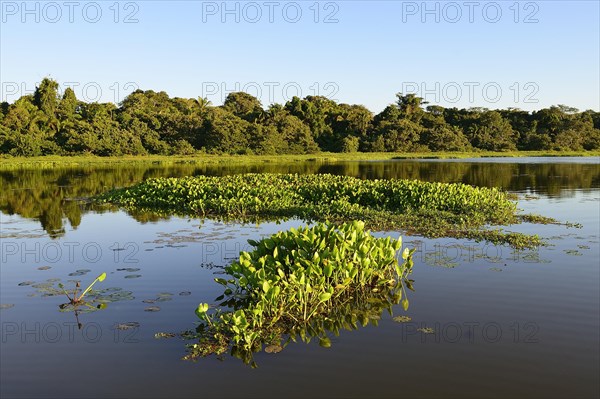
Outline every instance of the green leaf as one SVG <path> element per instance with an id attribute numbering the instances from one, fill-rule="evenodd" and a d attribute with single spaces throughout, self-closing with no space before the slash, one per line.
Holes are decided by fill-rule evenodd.
<path id="1" fill-rule="evenodd" d="M 319 295 L 319 300 L 320 302 L 324 302 L 330 299 L 332 295 L 332 294 L 327 292 Z"/>
<path id="2" fill-rule="evenodd" d="M 331 277 L 333 272 L 333 268 L 330 263 L 327 263 L 324 267 L 324 273 L 326 277 Z"/>
<path id="3" fill-rule="evenodd" d="M 227 281 L 225 279 L 221 278 L 215 278 L 214 281 L 221 285 L 225 286 L 227 285 Z"/>
<path id="4" fill-rule="evenodd" d="M 268 281 L 264 281 L 262 284 L 262 288 L 265 293 L 267 293 L 269 290 L 271 286 L 270 285 Z"/>

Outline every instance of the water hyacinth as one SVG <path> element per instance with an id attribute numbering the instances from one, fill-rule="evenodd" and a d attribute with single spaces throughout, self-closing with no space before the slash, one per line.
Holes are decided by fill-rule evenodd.
<path id="1" fill-rule="evenodd" d="M 97 202 L 113 203 L 135 211 L 150 211 L 159 213 L 188 215 L 226 220 L 244 221 L 279 220 L 293 217 L 309 221 L 331 221 L 339 223 L 355 220 L 363 220 L 368 228 L 382 230 L 402 230 L 409 234 L 416 234 L 431 237 L 447 236 L 461 238 L 483 239 L 493 242 L 508 243 L 516 247 L 535 247 L 541 243 L 538 237 L 482 228 L 486 225 L 507 225 L 519 222 L 516 204 L 507 193 L 495 188 L 475 187 L 459 183 L 442 183 L 395 179 L 362 180 L 354 177 L 324 174 L 312 175 L 282 174 L 243 174 L 218 177 L 207 176 L 149 179 L 132 187 L 113 190 L 95 198 Z"/>
<path id="2" fill-rule="evenodd" d="M 374 238 L 360 220 L 338 226 L 328 223 L 280 232 L 258 242 L 248 240 L 256 248 L 251 252 L 242 252 L 238 260 L 225 268 L 230 278 L 215 278 L 216 282 L 224 286 L 224 294 L 218 298 L 229 309 L 212 311 L 206 302 L 199 305 L 195 313 L 203 322 L 198 344 L 191 347 L 190 358 L 226 351 L 231 347 L 249 361 L 251 353 L 285 335 L 292 340 L 297 334 L 306 341 L 307 331 L 324 343 L 329 342 L 324 330 L 335 331 L 349 323 L 355 327 L 357 322 L 364 324 L 369 318 L 378 319 L 382 310 L 402 301 L 403 308 L 409 308 L 403 285 L 413 287 L 407 277 L 412 269 L 412 250 L 406 249 L 402 252 L 403 263 L 399 264 L 396 254 L 402 245 L 401 239 Z"/>

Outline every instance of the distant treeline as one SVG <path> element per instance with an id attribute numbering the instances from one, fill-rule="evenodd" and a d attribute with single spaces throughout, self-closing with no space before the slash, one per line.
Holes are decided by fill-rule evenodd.
<path id="1" fill-rule="evenodd" d="M 115 155 L 219 153 L 240 154 L 298 154 L 322 151 L 339 152 L 410 152 L 439 151 L 594 150 L 600 149 L 600 113 L 591 110 L 580 112 L 575 108 L 559 105 L 532 112 L 515 109 L 493 110 L 482 108 L 458 109 L 426 104 L 423 99 L 413 94 L 397 94 L 397 101 L 376 115 L 361 105 L 340 104 L 321 96 L 295 97 L 284 105 L 274 104 L 265 110 L 258 99 L 244 92 L 230 93 L 222 106 L 213 106 L 205 99 L 171 98 L 164 92 L 138 90 L 127 96 L 119 106 L 112 103 L 86 103 L 78 100 L 69 87 L 60 96 L 58 82 L 45 78 L 31 95 L 22 96 L 12 104 L 2 103 L 0 109 L 0 153 L 21 156 L 88 154 L 107 156 Z"/>

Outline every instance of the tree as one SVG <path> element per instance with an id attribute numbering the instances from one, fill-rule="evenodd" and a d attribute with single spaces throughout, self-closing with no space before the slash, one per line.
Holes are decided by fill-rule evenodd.
<path id="1" fill-rule="evenodd" d="M 214 108 L 209 111 L 203 125 L 203 140 L 202 145 L 207 152 L 216 153 L 228 153 L 233 154 L 246 152 L 249 147 L 248 134 L 250 123 L 222 108 Z"/>
<path id="2" fill-rule="evenodd" d="M 254 122 L 260 117 L 263 112 L 262 104 L 256 97 L 244 92 L 234 92 L 229 94 L 224 101 L 223 108 L 238 117 L 250 122 Z"/>
<path id="3" fill-rule="evenodd" d="M 59 101 L 58 90 L 59 86 L 57 82 L 48 78 L 44 78 L 38 87 L 36 87 L 34 94 L 34 104 L 43 112 L 48 116 L 54 116 L 55 111 L 58 106 Z"/>
<path id="4" fill-rule="evenodd" d="M 410 120 L 416 123 L 420 122 L 424 114 L 422 107 L 422 105 L 428 104 L 422 98 L 413 93 L 411 93 L 404 95 L 401 93 L 396 93 L 397 100 L 396 105 L 400 111 L 400 114 L 402 118 Z"/>
<path id="5" fill-rule="evenodd" d="M 396 120 L 385 120 L 379 123 L 374 129 L 374 135 L 382 137 L 384 144 L 384 151 L 393 152 L 400 152 L 420 150 L 419 146 L 420 136 L 424 129 L 419 125 L 407 119 L 400 119 Z"/>
<path id="6" fill-rule="evenodd" d="M 508 121 L 502 117 L 500 113 L 496 111 L 486 111 L 486 112 L 475 114 L 466 132 L 466 136 L 474 147 L 490 151 L 505 151 L 516 150 L 516 144 L 518 137 Z"/>
<path id="7" fill-rule="evenodd" d="M 303 122 L 309 128 L 314 140 L 319 146 L 320 150 L 335 151 L 338 143 L 332 127 L 330 123 L 332 115 L 336 113 L 337 104 L 333 101 L 323 96 L 308 96 L 303 99 L 294 97 L 285 104 L 285 110 Z"/>
<path id="8" fill-rule="evenodd" d="M 422 137 L 422 144 L 427 146 L 431 151 L 467 151 L 471 149 L 471 146 L 461 129 L 455 126 L 451 126 L 444 124 L 440 124 L 425 130 Z"/>
<path id="9" fill-rule="evenodd" d="M 274 104 L 269 109 L 263 122 L 266 127 L 274 127 L 280 136 L 279 138 L 272 138 L 283 144 L 278 145 L 278 150 L 282 153 L 289 153 L 296 154 L 317 152 L 319 148 L 312 135 L 309 127 L 305 124 L 297 117 L 291 114 L 284 108 L 278 104 Z"/>

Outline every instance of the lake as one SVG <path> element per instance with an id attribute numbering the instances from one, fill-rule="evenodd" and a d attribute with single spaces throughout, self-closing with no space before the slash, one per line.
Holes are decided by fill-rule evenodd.
<path id="1" fill-rule="evenodd" d="M 600 160 L 596 158 L 497 158 L 462 160 L 409 160 L 361 162 L 230 165 L 119 166 L 9 170 L 0 170 L 1 259 L 0 278 L 1 363 L 0 397 L 358 397 L 599 397 L 600 362 Z M 200 302 L 214 303 L 222 288 L 213 281 L 241 250 L 251 250 L 246 241 L 305 224 L 299 220 L 247 225 L 176 217 L 164 218 L 147 214 L 131 214 L 115 208 L 97 208 L 76 200 L 153 177 L 230 174 L 247 172 L 344 174 L 365 179 L 403 178 L 445 182 L 462 182 L 476 186 L 499 187 L 519 195 L 519 209 L 582 225 L 578 226 L 527 224 L 507 226 L 505 230 L 541 235 L 548 246 L 527 250 L 466 240 L 404 236 L 404 245 L 415 249 L 413 275 L 415 292 L 409 292 L 410 306 L 406 312 L 398 304 L 391 315 L 385 311 L 366 326 L 331 337 L 331 348 L 322 348 L 318 341 L 290 343 L 281 353 L 257 353 L 255 370 L 230 355 L 185 361 L 187 342 L 179 337 L 156 338 L 156 333 L 178 333 L 195 328 L 198 319 L 193 311 Z M 59 281 L 71 290 L 79 279 L 83 288 L 104 271 L 108 277 L 93 287 L 107 297 L 108 307 L 78 314 L 58 308 L 67 298 L 55 292 Z M 375 232 L 375 236 L 399 236 L 403 232 Z M 395 316 L 409 316 L 410 320 L 398 323 Z"/>

